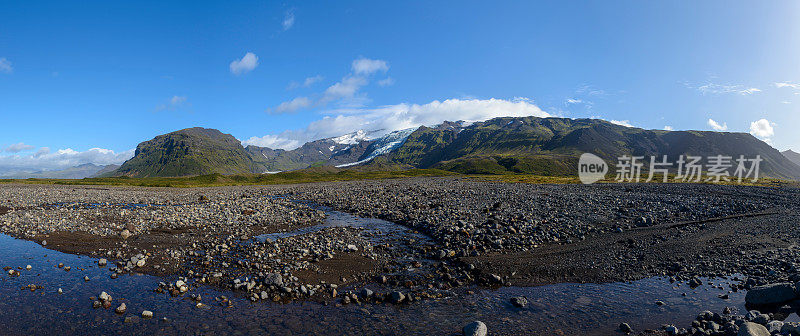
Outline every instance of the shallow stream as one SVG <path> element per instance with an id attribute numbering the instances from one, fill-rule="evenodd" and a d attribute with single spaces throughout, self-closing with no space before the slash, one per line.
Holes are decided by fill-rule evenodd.
<path id="1" fill-rule="evenodd" d="M 693 290 L 684 284 L 670 284 L 666 278 L 655 277 L 627 283 L 587 284 L 568 283 L 534 287 L 506 287 L 495 290 L 479 288 L 462 289 L 457 296 L 405 305 L 375 304 L 336 306 L 310 302 L 276 303 L 247 301 L 243 296 L 206 286 L 191 292 L 203 295 L 207 308 L 198 308 L 188 299 L 153 292 L 160 281 L 174 281 L 147 275 L 125 274 L 112 281 L 108 268 L 97 267 L 96 259 L 53 251 L 32 242 L 0 234 L 0 267 L 12 267 L 20 271 L 20 276 L 9 276 L 7 272 L 0 273 L 0 321 L 5 329 L 0 333 L 15 335 L 50 334 L 68 335 L 89 332 L 103 334 L 275 334 L 286 335 L 315 334 L 322 335 L 353 334 L 458 335 L 462 326 L 474 320 L 481 320 L 487 324 L 492 335 L 612 335 L 620 322 L 628 322 L 635 330 L 658 329 L 662 324 L 673 323 L 685 328 L 701 310 L 720 312 L 727 305 L 743 311 L 744 292 L 732 293 L 724 300 L 717 296 L 728 292 L 705 285 Z M 374 239 L 411 235 L 424 242 L 427 238 L 404 227 L 386 221 L 361 218 L 328 209 L 329 217 L 325 223 L 296 231 L 260 236 L 264 238 L 278 239 L 333 226 L 359 227 L 374 235 Z M 89 297 L 98 295 L 102 290 L 114 297 L 112 309 L 93 309 Z M 140 316 L 143 309 L 153 311 L 156 318 L 125 323 L 125 316 Z M 526 296 L 531 303 L 524 309 L 513 307 L 508 300 L 515 296 Z M 218 306 L 213 298 L 224 294 L 235 302 L 232 308 Z M 113 308 L 123 302 L 129 307 L 125 315 L 115 315 Z M 727 279 L 710 280 L 727 288 Z M 34 291 L 23 287 L 31 284 L 43 287 Z M 69 271 L 56 267 L 60 263 L 72 267 Z M 60 287 L 64 294 L 56 293 Z"/>

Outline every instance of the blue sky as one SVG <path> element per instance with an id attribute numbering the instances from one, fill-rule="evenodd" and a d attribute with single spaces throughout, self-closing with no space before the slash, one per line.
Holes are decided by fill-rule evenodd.
<path id="1" fill-rule="evenodd" d="M 612 1 L 564 2 L 504 1 L 348 2 L 226 2 L 166 1 L 108 2 L 2 2 L 0 11 L 0 170 L 29 167 L 52 169 L 83 162 L 108 163 L 124 161 L 139 142 L 167 132 L 194 126 L 217 128 L 247 143 L 289 148 L 306 141 L 361 129 L 389 130 L 456 119 L 478 120 L 500 115 L 542 115 L 601 118 L 651 129 L 749 131 L 780 149 L 800 149 L 800 133 L 793 128 L 800 123 L 800 1 Z"/>

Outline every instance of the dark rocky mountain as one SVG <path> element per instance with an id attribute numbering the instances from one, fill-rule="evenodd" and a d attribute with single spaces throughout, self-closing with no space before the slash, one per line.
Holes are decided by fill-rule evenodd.
<path id="1" fill-rule="evenodd" d="M 3 176 L 0 176 L 0 178 L 20 179 L 35 178 L 71 179 L 81 179 L 91 177 L 95 177 L 105 172 L 113 171 L 119 167 L 118 165 L 97 165 L 90 163 L 80 165 L 60 170 L 48 171 L 19 172 Z"/>
<path id="2" fill-rule="evenodd" d="M 200 175 L 216 173 L 225 174 L 239 174 L 255 172 L 254 165 L 249 153 L 244 149 L 239 141 L 230 134 L 224 134 L 217 130 L 197 127 L 181 130 L 158 136 L 151 140 L 140 143 L 137 147 L 134 157 L 124 163 L 113 175 L 118 176 L 143 177 L 168 176 L 179 176 Z"/>
<path id="3" fill-rule="evenodd" d="M 798 165 L 800 165 L 800 153 L 795 152 L 792 150 L 787 150 L 781 153 L 789 160 Z"/>

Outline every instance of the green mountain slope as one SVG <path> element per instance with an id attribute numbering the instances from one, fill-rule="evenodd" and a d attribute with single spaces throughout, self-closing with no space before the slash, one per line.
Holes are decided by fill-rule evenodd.
<path id="1" fill-rule="evenodd" d="M 501 117 L 478 123 L 459 129 L 448 127 L 431 128 L 423 127 L 414 132 L 403 145 L 387 156 L 389 162 L 412 165 L 419 168 L 436 168 L 465 173 L 529 173 L 551 175 L 575 175 L 577 171 L 577 158 L 584 152 L 596 154 L 613 166 L 621 155 L 652 156 L 667 155 L 672 163 L 681 155 L 709 156 L 718 155 L 728 155 L 736 158 L 740 155 L 750 158 L 760 155 L 764 160 L 761 164 L 761 173 L 766 176 L 793 179 L 800 179 L 800 166 L 793 163 L 772 147 L 749 134 L 696 131 L 671 131 L 649 130 L 620 126 L 603 120 L 586 119 L 521 117 Z"/>
<path id="2" fill-rule="evenodd" d="M 251 173 L 253 169 L 253 162 L 239 141 L 229 134 L 224 134 L 217 130 L 197 127 L 181 130 L 158 136 L 151 140 L 140 143 L 137 147 L 134 157 L 124 163 L 113 175 L 118 176 L 143 177 L 159 177 L 201 175 L 217 173 L 224 174 L 234 174 Z"/>

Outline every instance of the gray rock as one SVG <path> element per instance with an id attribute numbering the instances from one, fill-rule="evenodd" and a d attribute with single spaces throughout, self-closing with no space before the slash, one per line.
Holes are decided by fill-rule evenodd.
<path id="1" fill-rule="evenodd" d="M 776 321 L 771 321 L 766 324 L 766 327 L 770 333 L 776 333 L 781 331 L 784 323 L 782 321 L 778 321 L 774 320 Z"/>
<path id="2" fill-rule="evenodd" d="M 462 330 L 464 336 L 486 336 L 488 332 L 488 328 L 487 328 L 486 324 L 480 321 L 475 321 L 466 325 Z"/>
<path id="3" fill-rule="evenodd" d="M 632 332 L 633 330 L 631 326 L 627 323 L 620 323 L 618 327 L 618 328 L 621 332 L 628 333 Z"/>
<path id="4" fill-rule="evenodd" d="M 770 319 L 769 315 L 765 314 L 760 314 L 751 319 L 751 322 L 756 323 L 762 325 L 766 325 L 770 320 Z"/>
<path id="5" fill-rule="evenodd" d="M 142 313 L 142 318 L 146 318 L 148 319 L 153 317 L 153 313 L 152 311 L 144 310 Z"/>
<path id="6" fill-rule="evenodd" d="M 371 290 L 367 288 L 363 288 L 359 293 L 359 296 L 363 298 L 368 298 L 372 296 L 373 296 L 374 292 Z"/>
<path id="7" fill-rule="evenodd" d="M 524 297 L 520 297 L 512 297 L 510 300 L 511 304 L 517 307 L 522 308 L 526 307 L 528 303 L 528 300 Z"/>
<path id="8" fill-rule="evenodd" d="M 767 328 L 759 324 L 750 322 L 744 322 L 740 327 L 737 336 L 770 336 L 770 333 Z"/>
<path id="9" fill-rule="evenodd" d="M 125 229 L 121 231 L 120 236 L 121 238 L 125 240 L 129 238 L 132 235 L 130 231 L 126 229 Z"/>
<path id="10" fill-rule="evenodd" d="M 282 274 L 274 273 L 267 273 L 264 278 L 263 283 L 268 286 L 270 285 L 277 286 L 283 286 L 283 279 L 281 275 Z"/>
<path id="11" fill-rule="evenodd" d="M 500 283 L 502 282 L 502 278 L 499 276 L 495 274 L 491 274 L 490 277 L 493 282 Z"/>
<path id="12" fill-rule="evenodd" d="M 698 287 L 702 285 L 702 281 L 698 278 L 696 277 L 692 279 L 688 283 L 691 288 L 693 288 Z"/>
<path id="13" fill-rule="evenodd" d="M 405 301 L 405 296 L 402 292 L 396 291 L 392 292 L 391 292 L 389 296 L 389 301 L 396 304 L 401 303 L 404 299 Z"/>
<path id="14" fill-rule="evenodd" d="M 115 312 L 118 314 L 124 314 L 126 312 L 127 308 L 125 303 L 123 303 L 115 309 Z"/>
<path id="15" fill-rule="evenodd" d="M 746 303 L 756 305 L 764 305 L 777 304 L 790 301 L 796 298 L 794 285 L 790 283 L 777 283 L 768 285 L 760 286 L 755 287 L 748 291 L 745 298 Z"/>

